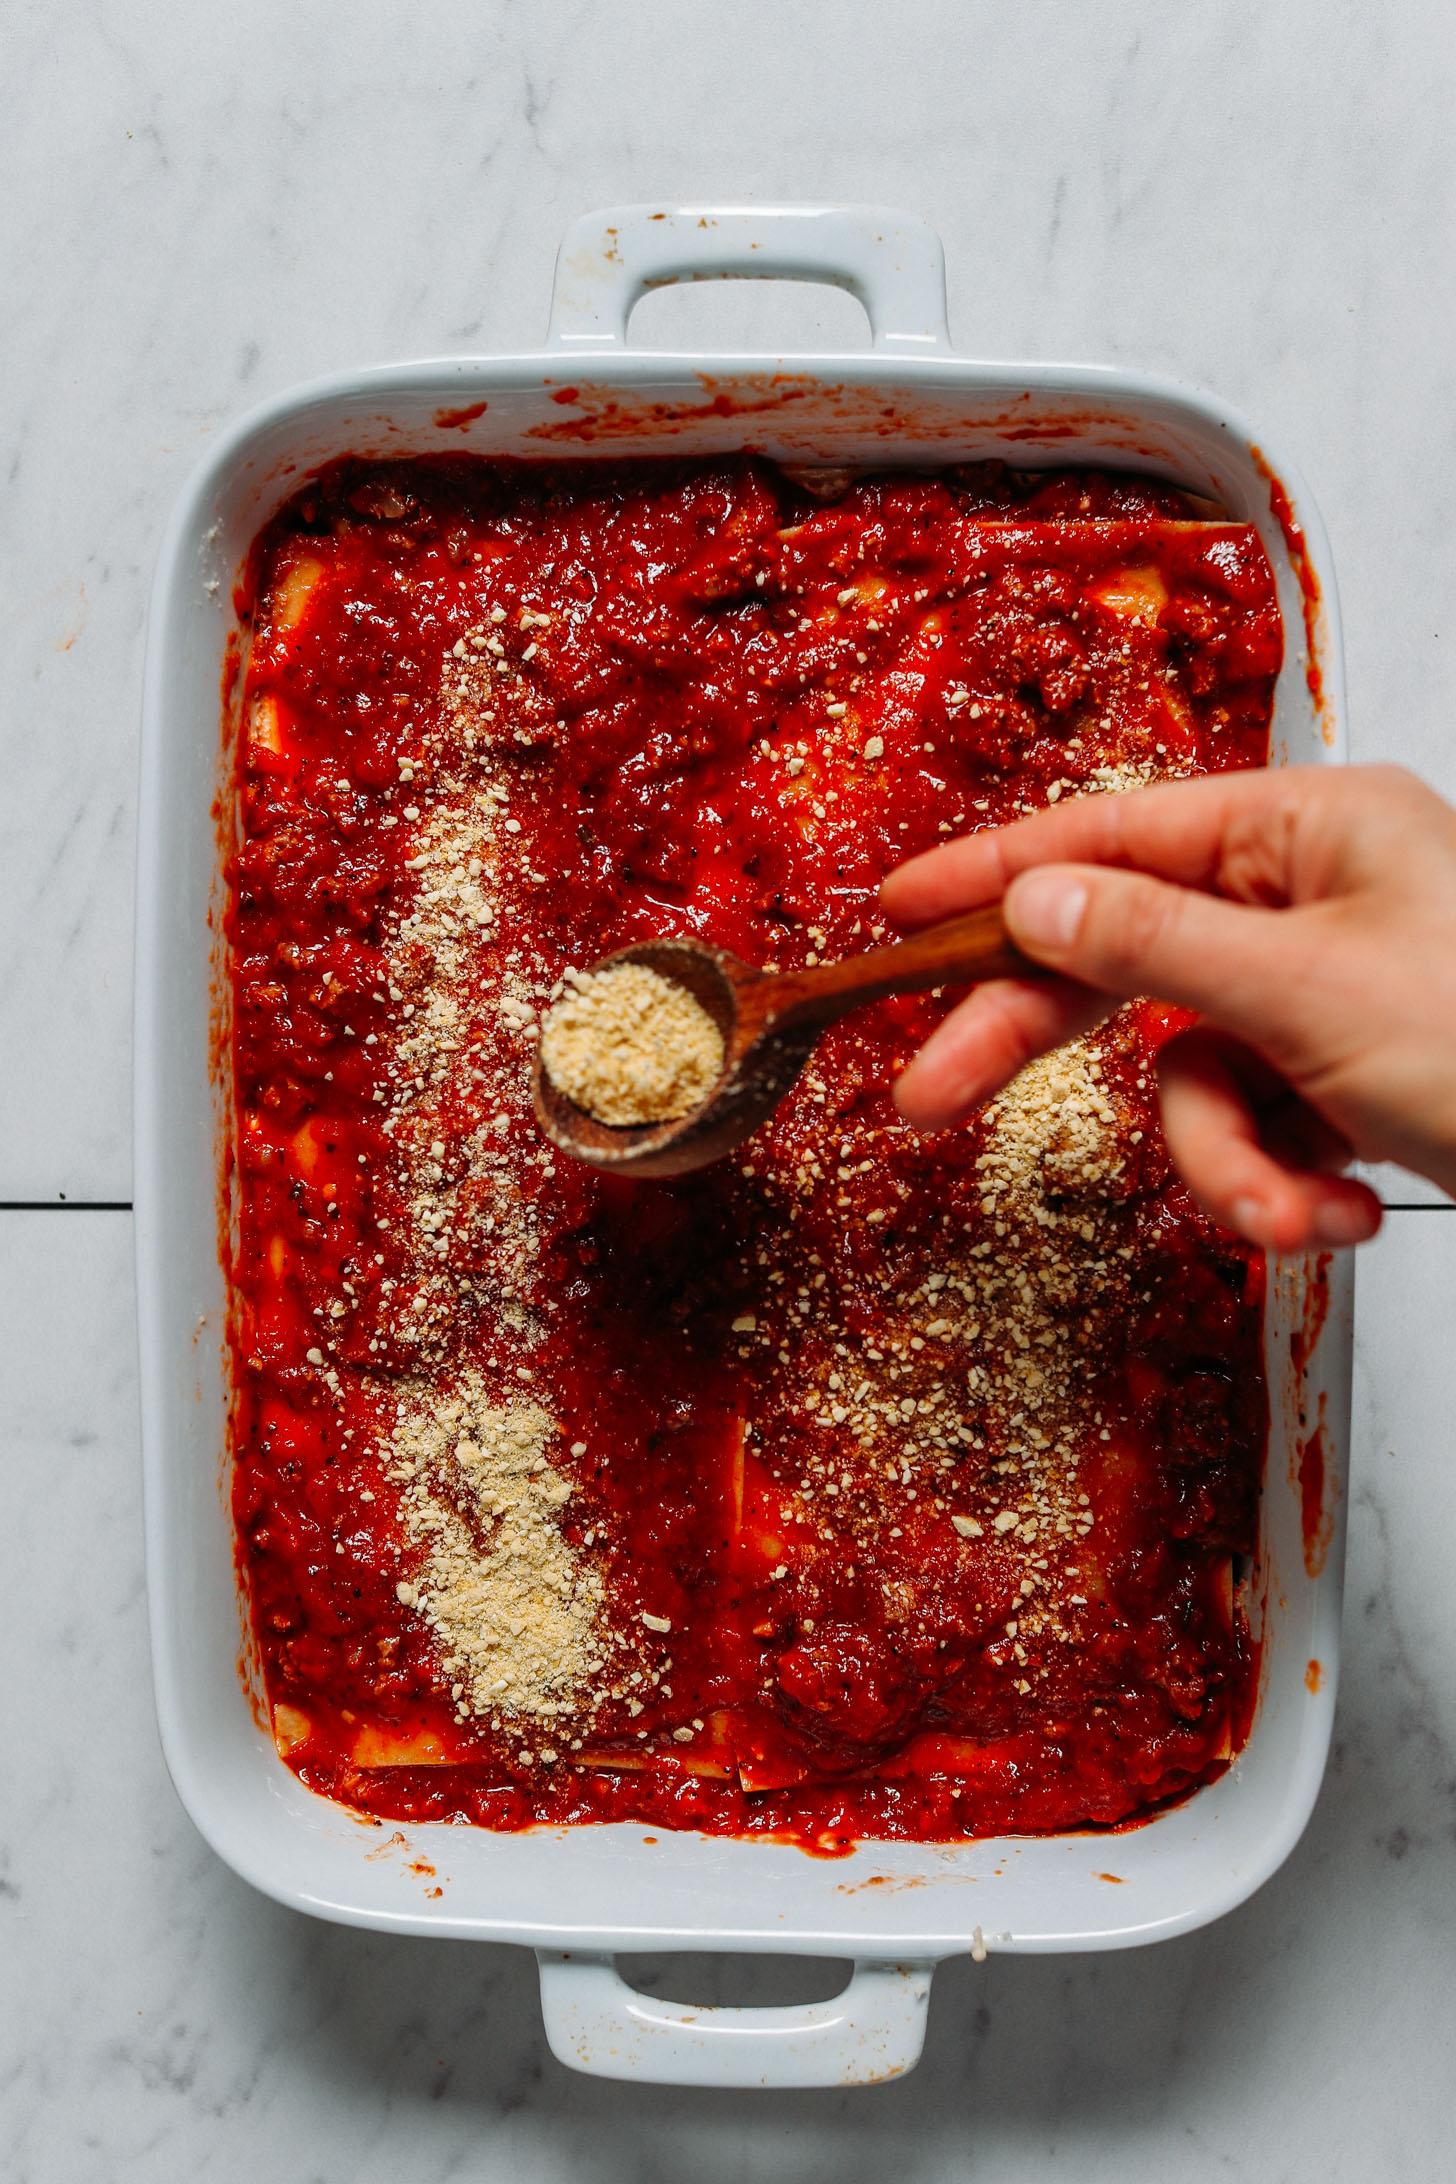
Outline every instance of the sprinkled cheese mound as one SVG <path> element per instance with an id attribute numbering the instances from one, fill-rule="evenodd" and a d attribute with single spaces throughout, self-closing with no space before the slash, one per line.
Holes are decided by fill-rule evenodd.
<path id="1" fill-rule="evenodd" d="M 724 1043 L 710 1016 L 690 992 L 641 964 L 620 964 L 594 974 L 574 974 L 570 989 L 547 1016 L 541 1039 L 542 1062 L 554 1086 L 599 1122 L 618 1127 L 670 1121 L 688 1114 L 706 1098 L 723 1070 Z"/>
<path id="2" fill-rule="evenodd" d="M 547 1459 L 557 1429 L 539 1404 L 490 1404 L 478 1375 L 467 1371 L 459 1394 L 442 1402 L 420 1383 L 406 1387 L 389 1450 L 391 1478 L 401 1483 L 405 1537 L 425 1554 L 417 1576 L 399 1581 L 399 1598 L 428 1621 L 443 1649 L 442 1669 L 451 1677 L 457 1717 L 515 1715 L 546 1722 L 576 1712 L 587 1685 L 602 1675 L 610 1642 L 601 1626 L 605 1592 L 596 1566 L 570 1546 L 555 1521 L 573 1489 Z"/>

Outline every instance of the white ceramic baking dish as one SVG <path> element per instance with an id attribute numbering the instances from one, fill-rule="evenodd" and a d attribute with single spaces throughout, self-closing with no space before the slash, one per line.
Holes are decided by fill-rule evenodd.
<path id="1" fill-rule="evenodd" d="M 219 842 L 213 807 L 227 772 L 218 708 L 234 574 L 257 529 L 311 468 L 335 456 L 445 450 L 541 457 L 756 449 L 792 463 L 930 465 L 994 455 L 1025 465 L 1106 464 L 1170 477 L 1258 526 L 1275 568 L 1288 636 L 1274 719 L 1274 764 L 1342 756 L 1343 682 L 1334 580 L 1320 519 L 1295 474 L 1218 402 L 1174 385 L 1112 369 L 972 362 L 949 347 L 940 242 L 924 225 L 873 209 L 629 207 L 579 221 L 562 244 L 546 349 L 533 355 L 410 363 L 319 381 L 272 401 L 226 433 L 183 494 L 163 544 L 153 600 L 144 700 L 136 997 L 136 1213 L 149 1584 L 158 1711 L 166 1757 L 183 1804 L 219 1857 L 276 1900 L 330 1919 L 392 1931 L 519 1942 L 539 1950 L 546 2032 L 558 2057 L 583 2070 L 662 2082 L 802 2086 L 886 2079 L 916 2061 L 935 1962 L 971 1950 L 1041 1952 L 1122 1947 L 1183 1933 L 1239 1904 L 1273 1872 L 1298 1840 L 1319 1788 L 1330 1730 L 1340 1609 L 1351 1326 L 1349 1266 L 1332 1267 L 1324 1333 L 1299 1369 L 1312 1269 L 1286 1265 L 1272 1282 L 1266 1334 L 1273 1417 L 1252 1612 L 1262 1631 L 1261 1693 L 1251 1738 L 1231 1773 L 1184 1804 L 1127 1833 L 932 1845 L 869 1844 L 834 1862 L 778 1845 L 616 1825 L 504 1835 L 445 1825 L 382 1830 L 311 1794 L 279 1761 L 259 1715 L 234 1568 L 226 1488 L 227 1381 L 218 1189 L 228 1107 L 217 1063 Z M 871 350 L 819 356 L 688 355 L 627 349 L 631 306 L 649 286 L 722 274 L 803 277 L 850 288 L 870 316 Z M 852 1981 L 834 2002 L 774 2010 L 687 2009 L 643 1998 L 617 1975 L 613 1952 L 705 1949 L 852 1958 Z M 1307 1570 L 1296 1462 L 1300 1422 L 1324 1420 L 1328 1555 Z"/>

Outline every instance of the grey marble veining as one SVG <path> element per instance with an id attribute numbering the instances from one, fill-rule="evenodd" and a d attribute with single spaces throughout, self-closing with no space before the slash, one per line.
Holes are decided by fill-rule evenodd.
<path id="1" fill-rule="evenodd" d="M 312 373 L 393 356 L 530 347 L 540 338 L 558 233 L 589 205 L 641 196 L 877 198 L 927 215 L 947 242 L 952 334 L 967 352 L 1139 363 L 1217 388 L 1295 455 L 1326 513 L 1343 582 L 1356 756 L 1399 756 L 1454 793 L 1451 463 L 1456 430 L 1456 302 L 1447 273 L 1456 179 L 1449 124 L 1456 23 L 1431 0 L 1375 10 L 1217 1 L 1201 9 L 926 0 L 910 10 L 666 9 L 637 0 L 444 0 L 426 15 L 368 0 L 197 11 L 170 0 L 9 11 L 0 27 L 8 122 L 0 147 L 4 480 L 0 503 L 0 1026 L 0 1197 L 126 1197 L 135 728 L 147 583 L 165 513 L 212 434 L 247 405 Z M 1247 1907 L 1198 1936 L 1125 1956 L 953 1963 L 938 1976 L 925 2064 L 903 2085 L 836 2095 L 715 2096 L 576 2079 L 544 2053 L 531 1962 L 517 1951 L 374 1937 L 307 1921 L 255 1897 L 202 1848 L 167 1784 L 152 1725 L 140 1554 L 128 1223 L 122 1216 L 0 1214 L 0 1608 L 11 1762 L 0 1782 L 0 2172 L 9 2184 L 184 2184 L 271 2175 L 308 2184 L 603 2178 L 606 2184 L 819 2184 L 819 2179 L 1118 2184 L 1386 2184 L 1452 2172 L 1446 2086 L 1456 1991 L 1456 1608 L 1453 1592 L 1456 1227 L 1442 1211 L 1395 1216 L 1361 1262 L 1349 1604 L 1337 1741 L 1321 1806 L 1291 1862 Z M 857 307 L 833 293 L 732 287 L 651 298 L 638 337 L 785 347 L 862 340 Z M 706 1996 L 722 1967 L 676 1972 Z"/>
<path id="2" fill-rule="evenodd" d="M 0 143 L 4 492 L 0 497 L 0 754 L 0 1003 L 11 1066 L 0 1072 L 0 1198 L 127 1197 L 129 966 L 136 723 L 146 587 L 166 511 L 212 434 L 249 404 L 314 372 L 413 354 L 514 349 L 540 340 L 555 244 L 567 220 L 590 205 L 636 197 L 873 199 L 926 214 L 947 242 L 953 334 L 968 352 L 1138 363 L 1214 387 L 1241 406 L 1302 464 L 1331 526 L 1347 611 L 1356 755 L 1400 755 L 1451 789 L 1455 630 L 1445 626 L 1456 522 L 1446 483 L 1456 439 L 1456 295 L 1447 276 L 1456 168 L 1449 125 L 1456 19 L 1434 0 L 1377 9 L 1217 0 L 1205 7 L 931 0 L 897 11 L 849 0 L 829 13 L 752 0 L 724 13 L 611 0 L 444 0 L 425 15 L 378 0 L 261 0 L 220 12 L 166 0 L 57 10 L 10 8 L 0 28 L 8 123 Z M 642 315 L 652 337 L 787 346 L 856 339 L 856 308 L 817 291 L 767 296 L 741 289 L 655 298 Z"/>
<path id="3" fill-rule="evenodd" d="M 140 1559 L 128 1219 L 80 1214 L 0 1214 L 0 1387 L 7 1433 L 0 1461 L 0 1640 L 7 1666 L 9 1765 L 0 1781 L 0 2174 L 17 2184 L 228 2184 L 262 2175 L 315 2184 L 431 2184 L 477 2176 L 520 2184 L 679 2184 L 878 2183 L 888 2172 L 915 2184 L 1039 2184 L 1064 2172 L 1094 2184 L 1197 2184 L 1214 2175 L 1264 2184 L 1431 2184 L 1450 2173 L 1448 2062 L 1456 1999 L 1456 1608 L 1448 1577 L 1456 1516 L 1456 1357 L 1447 1335 L 1456 1282 L 1456 1222 L 1442 1213 L 1397 1215 L 1360 1261 L 1350 1579 L 1336 1745 L 1324 1793 L 1305 1839 L 1273 1882 L 1232 1917 L 1183 1940 L 1121 1955 L 951 1963 L 938 1974 L 925 2062 L 901 2085 L 833 2094 L 722 2095 L 605 2084 L 567 2074 L 544 2052 L 530 1959 L 509 1949 L 375 1936 L 323 1925 L 270 1905 L 217 1865 L 181 1814 L 158 1757 L 150 1703 Z M 641 1966 L 701 2000 L 723 1991 L 710 1969 Z M 733 2000 L 767 1996 L 773 1974 L 737 1972 Z"/>

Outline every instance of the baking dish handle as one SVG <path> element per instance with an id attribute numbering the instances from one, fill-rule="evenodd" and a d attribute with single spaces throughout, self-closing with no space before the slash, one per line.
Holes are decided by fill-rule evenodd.
<path id="1" fill-rule="evenodd" d="M 586 214 L 567 229 L 558 254 L 548 338 L 549 348 L 590 352 L 624 347 L 631 311 L 647 290 L 682 281 L 727 277 L 802 279 L 838 286 L 851 292 L 867 311 L 876 350 L 918 354 L 949 354 L 943 248 L 937 232 L 912 216 L 873 206 L 765 205 L 745 207 L 632 205 Z"/>
<path id="2" fill-rule="evenodd" d="M 848 1987 L 831 2000 L 787 2007 L 692 2007 L 650 1998 L 626 1984 L 610 1954 L 538 1950 L 543 2018 L 549 2047 L 560 2062 L 589 2075 L 651 2083 L 733 2088 L 807 2088 L 877 2083 L 906 2073 L 918 2061 L 923 2045 L 933 1964 L 856 1961 Z"/>

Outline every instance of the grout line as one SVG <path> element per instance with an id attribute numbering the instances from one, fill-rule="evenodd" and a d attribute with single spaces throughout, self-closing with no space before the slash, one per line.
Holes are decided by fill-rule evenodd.
<path id="1" fill-rule="evenodd" d="M 0 1201 L 0 1213 L 24 1211 L 105 1212 L 133 1212 L 133 1201 L 74 1201 L 62 1199 L 41 1201 Z"/>
<path id="2" fill-rule="evenodd" d="M 114 1212 L 133 1212 L 133 1201 L 76 1201 L 63 1199 L 55 1200 L 24 1200 L 0 1201 L 0 1213 L 28 1211 L 109 1213 Z M 1386 1212 L 1456 1212 L 1456 1200 L 1432 1201 L 1381 1201 L 1381 1211 Z"/>

